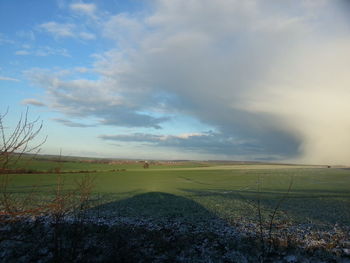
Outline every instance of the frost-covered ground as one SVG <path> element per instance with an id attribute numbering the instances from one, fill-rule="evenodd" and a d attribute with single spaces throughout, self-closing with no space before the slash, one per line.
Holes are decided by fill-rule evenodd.
<path id="1" fill-rule="evenodd" d="M 336 226 L 322 230 L 313 225 L 308 224 L 300 225 L 274 225 L 271 237 L 268 226 L 263 226 L 263 232 L 264 244 L 261 240 L 260 226 L 255 223 L 243 221 L 229 223 L 217 218 L 206 219 L 198 218 L 197 223 L 190 223 L 185 218 L 177 217 L 167 217 L 160 219 L 129 217 L 118 216 L 113 218 L 100 216 L 84 216 L 83 218 L 67 217 L 58 220 L 51 217 L 43 216 L 34 218 L 22 218 L 14 222 L 1 222 L 0 262 L 49 262 L 53 261 L 66 262 L 218 262 L 315 262 L 350 262 L 350 227 Z"/>

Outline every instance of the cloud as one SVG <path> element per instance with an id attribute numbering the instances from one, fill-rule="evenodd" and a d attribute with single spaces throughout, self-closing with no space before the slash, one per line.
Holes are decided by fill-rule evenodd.
<path id="1" fill-rule="evenodd" d="M 140 127 L 160 129 L 162 128 L 160 124 L 169 120 L 169 117 L 154 117 L 146 114 L 140 113 L 129 108 L 125 107 L 114 107 L 110 109 L 106 108 L 107 112 L 104 114 L 100 111 L 100 116 L 104 115 L 104 118 L 100 123 L 104 125 L 109 125 L 127 127 Z"/>
<path id="2" fill-rule="evenodd" d="M 41 86 L 45 86 L 54 108 L 66 114 L 99 117 L 102 123 L 130 127 L 159 127 L 173 114 L 189 116 L 213 128 L 216 132 L 209 135 L 193 136 L 188 141 L 173 137 L 167 139 L 168 145 L 184 145 L 188 142 L 196 143 L 199 152 L 201 144 L 213 152 L 229 152 L 225 144 L 230 145 L 230 138 L 240 141 L 254 142 L 254 147 L 243 144 L 240 152 L 250 157 L 256 150 L 269 156 L 278 155 L 290 160 L 318 163 L 346 163 L 350 154 L 348 130 L 350 126 L 349 92 L 350 76 L 347 71 L 350 67 L 350 43 L 348 19 L 342 12 L 337 1 L 297 1 L 253 0 L 247 1 L 225 0 L 173 0 L 154 0 L 151 11 L 140 14 L 116 14 L 108 18 L 103 25 L 103 36 L 115 40 L 115 49 L 94 56 L 96 61 L 92 66 L 98 80 L 78 79 L 73 81 L 48 74 L 35 79 Z M 205 146 L 207 141 L 213 143 L 213 147 Z"/>
<path id="3" fill-rule="evenodd" d="M 156 143 L 160 141 L 165 136 L 149 134 L 137 133 L 133 133 L 135 134 L 131 134 L 111 135 L 101 135 L 98 137 L 104 140 L 118 141 L 131 142 L 147 142 Z"/>
<path id="4" fill-rule="evenodd" d="M 35 99 L 24 99 L 23 101 L 22 99 L 22 104 L 26 105 L 30 105 L 39 107 L 43 107 L 46 106 L 45 104 Z"/>
<path id="5" fill-rule="evenodd" d="M 82 32 L 79 34 L 80 38 L 87 40 L 92 40 L 96 39 L 96 36 L 94 34 L 86 32 Z"/>
<path id="6" fill-rule="evenodd" d="M 96 39 L 96 37 L 93 33 L 87 32 L 80 28 L 76 25 L 71 23 L 62 23 L 52 22 L 53 21 L 45 23 L 39 25 L 39 29 L 43 30 L 52 35 L 53 37 L 58 38 L 74 38 L 86 40 L 92 40 Z"/>
<path id="7" fill-rule="evenodd" d="M 74 31 L 76 26 L 74 24 L 68 23 L 59 23 L 51 21 L 52 22 L 47 22 L 40 25 L 39 24 L 39 28 L 44 30 L 55 37 L 56 38 L 60 38 L 75 37 Z"/>
<path id="8" fill-rule="evenodd" d="M 211 132 L 186 134 L 170 135 L 161 135 L 141 133 L 110 135 L 103 135 L 99 136 L 100 139 L 108 141 L 128 142 L 145 143 L 154 147 L 173 148 L 197 153 L 208 154 L 215 154 L 220 157 L 224 156 L 237 155 L 245 156 L 250 155 L 250 157 L 259 158 L 263 156 L 269 159 L 275 159 L 282 158 L 279 156 L 274 156 L 266 154 L 260 147 L 253 142 L 239 140 L 233 137 L 209 131 Z"/>
<path id="9" fill-rule="evenodd" d="M 23 56 L 32 54 L 28 51 L 26 50 L 19 50 L 15 52 L 15 55 Z"/>
<path id="10" fill-rule="evenodd" d="M 54 48 L 47 46 L 43 47 L 41 47 L 34 51 L 33 54 L 37 56 L 46 56 L 57 55 L 61 56 L 70 57 L 70 55 L 67 49 L 61 48 Z"/>
<path id="11" fill-rule="evenodd" d="M 7 81 L 12 81 L 19 82 L 20 80 L 14 78 L 2 76 L 0 76 L 0 80 Z"/>
<path id="12" fill-rule="evenodd" d="M 90 69 L 85 67 L 76 67 L 74 70 L 77 72 L 82 73 L 86 73 L 90 71 Z"/>
<path id="13" fill-rule="evenodd" d="M 0 45 L 7 44 L 15 44 L 16 42 L 10 39 L 5 35 L 2 33 L 0 33 Z"/>
<path id="14" fill-rule="evenodd" d="M 16 34 L 17 36 L 25 39 L 31 41 L 35 41 L 36 39 L 34 32 L 30 30 L 29 31 L 19 30 L 21 31 L 17 31 Z"/>
<path id="15" fill-rule="evenodd" d="M 43 46 L 45 47 L 41 47 L 34 49 L 28 47 L 27 46 L 25 50 L 19 50 L 15 52 L 15 55 L 24 56 L 32 55 L 35 56 L 42 56 L 40 57 L 46 56 L 57 55 L 61 56 L 70 57 L 70 55 L 67 49 L 61 48 L 54 48 L 47 46 Z"/>
<path id="16" fill-rule="evenodd" d="M 125 13 L 122 13 L 109 17 L 105 23 L 104 23 L 102 32 L 105 37 L 116 40 L 118 43 L 118 45 L 126 45 L 126 48 L 130 48 L 136 46 L 140 37 L 144 34 L 144 26 L 141 21 L 137 17 L 133 17 Z"/>
<path id="17" fill-rule="evenodd" d="M 90 3 L 74 3 L 69 6 L 72 11 L 76 12 L 90 16 L 93 16 L 96 10 L 96 6 L 94 4 Z"/>
<path id="18" fill-rule="evenodd" d="M 64 71 L 53 77 L 49 72 L 37 69 L 27 72 L 26 75 L 30 77 L 33 83 L 41 86 L 46 89 L 48 98 L 48 103 L 50 107 L 60 111 L 67 116 L 74 117 L 94 117 L 99 119 L 99 125 L 111 125 L 125 127 L 142 127 L 160 129 L 160 124 L 170 119 L 166 116 L 153 116 L 141 111 L 145 108 L 140 107 L 139 103 L 142 98 L 137 99 L 135 98 L 127 100 L 127 97 L 131 97 L 133 92 L 130 93 L 125 90 L 119 88 L 117 82 L 113 80 L 87 80 L 83 79 L 67 80 L 59 79 L 71 73 Z"/>
<path id="19" fill-rule="evenodd" d="M 84 124 L 71 121 L 71 120 L 59 118 L 55 118 L 51 119 L 62 124 L 69 127 L 78 127 L 83 128 L 90 127 L 94 127 L 97 125 L 88 124 Z"/>

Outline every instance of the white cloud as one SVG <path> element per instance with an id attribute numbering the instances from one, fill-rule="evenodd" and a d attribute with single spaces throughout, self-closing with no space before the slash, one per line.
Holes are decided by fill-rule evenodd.
<path id="1" fill-rule="evenodd" d="M 76 26 L 74 24 L 68 23 L 59 23 L 51 21 L 52 22 L 47 22 L 40 25 L 39 24 L 39 28 L 44 30 L 51 34 L 55 37 L 58 38 L 75 37 L 74 31 Z"/>
<path id="2" fill-rule="evenodd" d="M 47 46 L 43 46 L 45 47 L 40 47 L 33 52 L 34 55 L 39 56 L 46 56 L 57 55 L 61 56 L 70 57 L 70 55 L 67 49 L 61 48 L 55 48 Z"/>
<path id="3" fill-rule="evenodd" d="M 43 56 L 52 56 L 57 55 L 61 56 L 70 57 L 70 55 L 67 49 L 61 48 L 54 48 L 47 46 L 35 48 L 31 48 L 30 46 L 27 46 L 25 50 L 19 50 L 15 52 L 15 55 L 25 56 L 29 55 L 45 57 Z"/>
<path id="4" fill-rule="evenodd" d="M 107 20 L 103 26 L 103 35 L 108 38 L 113 39 L 117 41 L 119 45 L 125 44 L 126 45 L 130 45 L 132 47 L 138 44 L 137 42 L 141 36 L 144 32 L 144 25 L 136 17 L 132 17 L 127 14 L 123 13 L 112 16 Z"/>
<path id="5" fill-rule="evenodd" d="M 22 104 L 26 105 L 30 105 L 40 107 L 42 107 L 47 106 L 45 104 L 41 102 L 36 99 L 24 99 L 22 102 Z"/>
<path id="6" fill-rule="evenodd" d="M 86 15 L 93 16 L 96 10 L 96 5 L 91 3 L 74 3 L 70 5 L 70 9 L 75 12 L 81 13 Z"/>
<path id="7" fill-rule="evenodd" d="M 94 34 L 86 32 L 83 32 L 79 33 L 79 36 L 83 39 L 88 40 L 92 40 L 96 39 L 96 36 Z"/>
<path id="8" fill-rule="evenodd" d="M 168 120 L 165 116 L 156 117 L 142 112 L 143 108 L 139 100 L 134 96 L 133 91 L 129 92 L 125 89 L 120 88 L 118 82 L 112 79 L 92 80 L 81 79 L 67 80 L 61 79 L 68 76 L 72 73 L 64 71 L 52 76 L 48 71 L 35 69 L 26 73 L 31 79 L 35 83 L 43 87 L 47 90 L 48 99 L 47 99 L 49 106 L 56 109 L 68 116 L 83 117 L 94 117 L 99 119 L 99 125 L 109 125 L 127 127 L 146 127 L 160 129 L 160 124 Z"/>
<path id="9" fill-rule="evenodd" d="M 90 71 L 90 69 L 85 67 L 76 67 L 74 70 L 77 72 L 82 73 L 86 73 Z"/>
<path id="10" fill-rule="evenodd" d="M 18 36 L 25 39 L 30 41 L 34 41 L 36 38 L 34 32 L 30 30 L 29 31 L 25 31 L 21 30 L 22 31 L 17 31 L 16 34 Z"/>
<path id="11" fill-rule="evenodd" d="M 32 47 L 30 45 L 26 44 L 22 44 L 22 48 L 26 49 L 30 49 Z"/>
<path id="12" fill-rule="evenodd" d="M 29 51 L 25 50 L 19 50 L 15 52 L 15 55 L 25 56 L 26 55 L 30 55 L 31 53 Z"/>
<path id="13" fill-rule="evenodd" d="M 15 41 L 12 40 L 5 35 L 1 33 L 0 34 L 0 45 L 7 44 L 15 44 Z"/>
<path id="14" fill-rule="evenodd" d="M 92 40 L 96 39 L 96 37 L 94 33 L 88 32 L 84 29 L 80 27 L 75 24 L 69 23 L 62 23 L 52 22 L 53 21 L 45 23 L 39 25 L 40 30 L 45 30 L 45 31 L 50 34 L 55 38 L 73 38 L 85 40 Z"/>
<path id="15" fill-rule="evenodd" d="M 12 81 L 19 82 L 20 80 L 14 78 L 2 76 L 0 76 L 0 80 L 7 81 Z"/>

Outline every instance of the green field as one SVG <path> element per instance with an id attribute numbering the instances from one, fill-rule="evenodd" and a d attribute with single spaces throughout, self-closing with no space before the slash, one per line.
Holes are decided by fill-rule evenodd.
<path id="1" fill-rule="evenodd" d="M 61 169 L 64 182 L 66 188 L 73 188 L 77 179 L 87 174 L 95 179 L 94 193 L 93 198 L 95 207 L 91 210 L 107 217 L 124 216 L 133 217 L 168 218 L 176 216 L 188 220 L 193 220 L 204 217 L 219 217 L 231 222 L 236 222 L 242 219 L 254 221 L 258 218 L 256 205 L 260 201 L 260 206 L 265 218 L 269 216 L 278 202 L 285 197 L 289 185 L 292 179 L 293 183 L 287 198 L 283 201 L 278 212 L 278 220 L 296 223 L 310 223 L 321 226 L 340 224 L 350 224 L 350 170 L 333 168 L 329 169 L 309 166 L 300 166 L 257 164 L 225 164 L 210 162 L 187 162 L 163 165 L 152 165 L 147 169 L 143 169 L 141 163 L 119 164 L 85 163 L 73 161 L 68 161 L 61 164 L 48 160 L 31 161 L 27 165 L 24 159 L 19 165 L 33 170 L 33 174 L 17 174 L 11 175 L 11 190 L 20 196 L 34 190 L 41 196 L 52 196 L 57 179 L 57 174 L 51 173 L 35 174 L 35 171 L 47 171 L 59 165 Z M 95 171 L 90 173 L 72 173 L 77 171 Z"/>

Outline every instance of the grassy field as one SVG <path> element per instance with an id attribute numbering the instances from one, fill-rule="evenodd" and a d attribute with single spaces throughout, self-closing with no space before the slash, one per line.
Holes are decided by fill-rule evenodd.
<path id="1" fill-rule="evenodd" d="M 44 196 L 51 196 L 56 183 L 57 174 L 51 173 L 34 174 L 36 170 L 44 172 L 60 166 L 66 188 L 73 188 L 76 180 L 87 174 L 95 178 L 94 197 L 96 201 L 94 210 L 106 217 L 122 216 L 164 218 L 177 216 L 189 221 L 201 217 L 219 217 L 231 222 L 240 221 L 242 218 L 253 221 L 257 219 L 257 210 L 255 206 L 259 200 L 263 214 L 267 219 L 278 202 L 285 197 L 289 185 L 292 180 L 291 191 L 279 210 L 279 220 L 297 223 L 311 223 L 322 226 L 338 224 L 350 224 L 350 170 L 333 168 L 329 169 L 310 166 L 301 166 L 253 164 L 223 164 L 211 162 L 194 162 L 170 163 L 159 165 L 152 165 L 147 169 L 143 169 L 141 163 L 130 163 L 112 164 L 79 162 L 71 160 L 59 164 L 51 160 L 38 160 L 28 163 L 24 160 L 17 166 L 24 166 L 35 171 L 31 174 L 17 174 L 11 175 L 11 191 L 15 192 L 20 195 L 32 191 L 35 185 L 35 191 Z M 73 173 L 78 171 L 95 171 L 90 173 Z"/>

